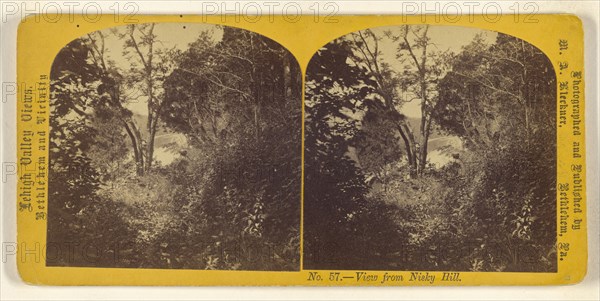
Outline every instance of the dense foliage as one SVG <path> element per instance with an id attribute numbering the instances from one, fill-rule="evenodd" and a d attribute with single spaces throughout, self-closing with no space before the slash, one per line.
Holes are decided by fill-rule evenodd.
<path id="1" fill-rule="evenodd" d="M 343 37 L 324 46 L 312 59 L 307 70 L 305 137 L 305 219 L 304 224 L 305 268 L 503 271 L 556 271 L 556 190 L 555 74 L 550 61 L 535 47 L 514 37 L 498 34 L 495 42 L 489 45 L 479 35 L 457 53 L 427 53 L 427 28 L 399 28 L 399 37 L 389 33 L 380 35 L 368 30 Z M 447 165 L 435 166 L 427 161 L 415 164 L 409 153 L 421 154 L 432 146 L 429 135 L 460 140 L 462 147 L 454 150 Z M 398 43 L 397 58 L 404 69 L 395 71 L 383 61 L 377 43 L 386 37 Z M 403 103 L 401 96 L 409 94 L 421 102 L 421 119 L 411 125 L 409 118 L 400 113 Z M 413 141 L 424 141 L 415 148 L 404 135 L 415 132 Z M 421 50 L 424 56 L 417 59 L 412 48 Z"/>
<path id="2" fill-rule="evenodd" d="M 301 79 L 299 67 L 289 52 L 276 43 L 258 34 L 228 27 L 222 28 L 222 38 L 216 42 L 207 31 L 183 51 L 161 49 L 153 24 L 130 26 L 112 33 L 97 32 L 72 42 L 59 52 L 52 69 L 52 95 L 48 241 L 53 247 L 48 249 L 48 265 L 166 268 L 265 270 L 294 270 L 299 268 L 301 129 Z M 108 34 L 114 34 L 124 41 L 122 50 L 132 62 L 129 71 L 119 68 L 106 58 L 104 38 Z M 157 145 L 175 154 L 175 159 L 167 164 L 156 158 Z M 133 100 L 144 101 L 148 108 L 143 116 L 126 105 Z M 132 90 L 141 91 L 134 100 Z M 73 253 L 64 252 L 71 245 Z M 165 142 L 163 137 L 176 137 Z"/>
<path id="3" fill-rule="evenodd" d="M 331 269 L 517 271 L 556 271 L 556 140 L 555 75 L 550 61 L 539 49 L 517 38 L 501 34 L 491 43 L 478 36 L 455 53 L 436 51 L 427 26 L 403 26 L 385 33 L 367 30 L 340 37 L 319 50 L 308 65 L 305 84 L 304 215 L 304 269 Z M 47 265 L 72 266 L 263 270 L 295 270 L 299 269 L 301 162 L 301 71 L 291 54 L 275 42 L 255 33 L 228 27 L 220 28 L 223 36 L 215 40 L 214 33 L 205 32 L 183 50 L 163 48 L 152 23 L 93 33 L 69 43 L 57 56 L 51 72 L 52 81 Z M 108 58 L 105 40 L 111 34 L 122 40 L 120 51 L 131 64 L 123 69 Z M 395 44 L 396 66 L 389 65 L 379 45 L 385 39 Z M 419 118 L 405 116 L 403 109 L 410 102 L 418 102 Z M 163 163 L 157 153 L 159 149 L 175 159 Z M 434 164 L 433 155 L 445 158 L 445 164 Z M 141 101 L 144 113 L 131 108 Z"/>

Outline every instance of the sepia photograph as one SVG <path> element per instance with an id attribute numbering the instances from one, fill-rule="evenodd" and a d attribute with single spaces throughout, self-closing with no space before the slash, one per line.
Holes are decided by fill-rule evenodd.
<path id="1" fill-rule="evenodd" d="M 4 264 L 11 271 L 6 278 L 24 287 L 56 286 L 185 287 L 227 291 L 236 286 L 260 299 L 263 287 L 285 287 L 300 291 L 319 286 L 349 296 L 368 287 L 362 299 L 373 297 L 373 287 L 380 287 L 383 297 L 405 296 L 394 291 L 412 287 L 429 295 L 463 298 L 472 286 L 527 286 L 549 296 L 544 286 L 591 287 L 597 278 L 597 198 L 597 174 L 594 103 L 594 71 L 586 58 L 594 41 L 587 17 L 568 13 L 528 14 L 487 14 L 455 15 L 401 11 L 330 14 L 331 3 L 297 3 L 315 13 L 299 12 L 293 4 L 280 5 L 285 14 L 258 15 L 218 13 L 224 6 L 208 4 L 206 14 L 166 13 L 127 15 L 97 13 L 93 23 L 89 16 L 56 17 L 30 14 L 15 24 L 16 43 L 15 78 L 6 82 L 5 125 L 15 130 L 5 148 L 15 154 L 4 163 L 8 210 L 2 219 L 13 226 L 16 235 L 2 243 Z M 173 299 L 173 289 L 154 298 Z M 255 2 L 239 8 L 257 9 Z"/>
<path id="2" fill-rule="evenodd" d="M 557 272 L 557 179 L 557 146 L 556 73 L 549 58 L 534 45 L 510 35 L 476 28 L 435 25 L 401 25 L 360 30 L 338 38 L 321 47 L 312 58 L 307 68 L 305 90 L 304 231 L 304 269 L 507 272 Z"/>
<path id="3" fill-rule="evenodd" d="M 47 266 L 270 271 L 296 271 L 300 269 L 300 245 L 302 90 L 302 78 L 299 66 L 292 54 L 281 45 L 258 33 L 232 27 L 197 23 L 144 23 L 119 26 L 92 32 L 70 42 L 57 54 L 51 69 L 48 187 Z"/>

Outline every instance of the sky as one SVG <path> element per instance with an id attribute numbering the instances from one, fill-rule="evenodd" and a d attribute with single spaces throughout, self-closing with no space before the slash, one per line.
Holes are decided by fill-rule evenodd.
<path id="1" fill-rule="evenodd" d="M 160 43 L 157 45 L 158 49 L 174 49 L 185 50 L 189 44 L 196 40 L 200 33 L 206 31 L 212 31 L 216 43 L 222 38 L 222 29 L 212 24 L 192 23 L 157 23 L 154 31 Z M 434 45 L 432 50 L 458 52 L 464 46 L 470 43 L 476 35 L 481 33 L 486 41 L 491 44 L 495 41 L 497 33 L 476 28 L 452 26 L 434 26 L 429 27 L 428 35 Z M 110 29 L 104 29 L 104 33 L 108 59 L 113 60 L 118 68 L 125 70 L 129 69 L 131 61 L 123 55 L 123 41 L 113 34 Z M 396 58 L 397 44 L 389 39 L 385 38 L 380 41 L 379 47 L 382 52 L 383 60 L 398 72 L 401 68 Z M 420 118 L 420 104 L 415 100 L 404 105 L 402 111 L 406 116 Z M 127 104 L 128 108 L 137 114 L 146 115 L 146 105 L 143 97 L 138 100 Z M 394 32 L 400 30 L 400 26 L 377 27 L 372 29 L 378 36 L 383 36 L 385 31 L 390 31 Z M 125 31 L 125 26 L 119 29 Z"/>
<path id="2" fill-rule="evenodd" d="M 443 52 L 448 51 L 456 53 L 460 52 L 462 47 L 468 45 L 473 40 L 476 35 L 481 34 L 485 43 L 491 44 L 495 42 L 497 36 L 496 32 L 488 31 L 475 28 L 452 26 L 440 26 L 430 25 L 428 32 L 428 36 L 432 45 L 429 49 L 430 52 Z M 401 72 L 405 66 L 396 58 L 398 43 L 386 37 L 385 32 L 389 31 L 396 36 L 400 35 L 401 26 L 390 26 L 388 27 L 380 27 L 371 29 L 377 37 L 385 37 L 379 40 L 378 47 L 381 53 L 381 59 L 391 67 L 395 72 Z M 435 140 L 440 140 L 435 144 L 437 148 L 429 148 L 428 161 L 438 167 L 442 167 L 455 159 L 450 154 L 456 151 L 462 149 L 462 142 L 458 137 L 445 135 L 437 138 L 431 139 L 429 143 Z M 421 118 L 420 100 L 414 100 L 403 105 L 400 112 L 409 117 L 416 118 Z"/>
<path id="3" fill-rule="evenodd" d="M 223 33 L 221 28 L 210 24 L 188 23 L 157 23 L 154 32 L 160 43 L 155 45 L 156 49 L 172 49 L 185 50 L 189 44 L 195 41 L 203 31 L 212 31 L 215 42 L 221 41 Z M 497 33 L 474 28 L 447 26 L 431 26 L 428 32 L 434 51 L 447 51 L 458 52 L 464 46 L 470 43 L 477 34 L 483 34 L 484 40 L 491 44 L 495 41 Z M 136 57 L 126 57 L 123 53 L 124 40 L 120 39 L 111 29 L 104 29 L 104 34 L 107 60 L 113 61 L 119 69 L 126 70 L 130 68 L 133 58 L 138 62 Z M 400 71 L 402 67 L 396 58 L 397 43 L 385 38 L 380 41 L 379 47 L 382 52 L 382 59 L 396 71 Z M 400 112 L 410 117 L 420 118 L 420 103 L 415 100 L 404 105 Z M 147 108 L 144 97 L 140 97 L 137 101 L 126 104 L 127 108 L 137 114 L 147 116 Z M 164 164 L 169 164 L 178 156 L 165 148 L 158 147 L 156 151 L 156 158 Z M 391 26 L 371 29 L 379 36 L 383 36 L 385 31 L 399 31 L 401 26 Z M 448 160 L 442 153 L 437 156 L 431 155 L 435 158 L 439 157 L 437 164 L 442 165 Z M 181 140 L 180 134 L 169 133 L 165 139 Z M 123 32 L 126 27 L 121 27 L 116 30 Z"/>
<path id="4" fill-rule="evenodd" d="M 187 49 L 188 45 L 196 40 L 202 32 L 209 31 L 213 33 L 214 42 L 221 41 L 223 33 L 222 29 L 217 26 L 210 24 L 188 23 L 157 23 L 154 29 L 154 33 L 157 37 L 159 43 L 154 45 L 156 50 L 177 49 L 182 51 Z M 114 28 L 110 28 L 102 30 L 105 40 L 106 61 L 113 61 L 116 67 L 122 70 L 128 70 L 131 66 L 133 59 L 139 66 L 140 62 L 137 56 L 125 56 L 123 52 L 124 40 L 118 37 L 118 33 L 125 32 L 126 26 L 116 28 L 117 33 L 113 32 Z M 170 163 L 178 157 L 178 153 L 171 150 L 163 146 L 158 146 L 158 141 L 175 142 L 182 146 L 186 145 L 184 135 L 177 133 L 163 133 L 156 137 L 157 145 L 155 152 L 155 157 L 161 164 L 165 165 Z M 146 97 L 141 97 L 124 105 L 133 112 L 138 115 L 147 116 L 147 110 Z M 139 40 L 139 33 L 137 37 Z"/>
<path id="5" fill-rule="evenodd" d="M 485 42 L 490 44 L 495 42 L 497 36 L 496 32 L 484 30 L 476 28 L 452 26 L 437 26 L 433 25 L 429 27 L 428 34 L 430 41 L 433 45 L 431 50 L 444 52 L 448 50 L 456 53 L 460 51 L 462 47 L 469 44 L 477 34 L 482 34 Z M 392 67 L 396 71 L 400 71 L 402 67 L 396 58 L 397 48 L 398 44 L 390 39 L 384 38 L 379 43 L 379 48 L 382 53 L 382 59 Z M 410 117 L 421 118 L 419 101 L 415 100 L 405 104 L 401 110 L 402 113 Z M 378 36 L 384 36 L 384 31 L 391 31 L 394 35 L 399 35 L 400 26 L 391 26 L 387 27 L 378 27 L 371 30 Z"/>
<path id="6" fill-rule="evenodd" d="M 156 50 L 165 49 L 170 49 L 174 48 L 180 50 L 185 50 L 189 44 L 195 41 L 203 31 L 212 31 L 215 42 L 220 41 L 223 33 L 221 28 L 212 24 L 192 23 L 157 23 L 154 29 L 154 33 L 160 42 L 154 46 Z M 123 55 L 123 50 L 124 40 L 118 38 L 116 34 L 112 33 L 110 28 L 102 31 L 105 37 L 105 46 L 107 50 L 107 58 L 113 61 L 117 67 L 123 70 L 129 70 L 132 61 Z M 140 115 L 147 115 L 147 109 L 145 99 L 141 97 L 140 98 L 127 104 L 127 108 Z M 124 32 L 126 28 L 122 26 L 116 29 L 120 32 Z M 139 62 L 136 57 L 136 62 Z"/>

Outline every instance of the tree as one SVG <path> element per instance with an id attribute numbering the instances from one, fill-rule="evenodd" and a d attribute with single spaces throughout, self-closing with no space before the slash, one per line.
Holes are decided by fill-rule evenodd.
<path id="1" fill-rule="evenodd" d="M 98 31 L 87 35 L 87 37 L 82 39 L 88 46 L 90 50 L 88 59 L 100 70 L 98 77 L 102 83 L 98 87 L 97 92 L 100 96 L 100 100 L 95 104 L 95 108 L 106 107 L 106 112 L 110 111 L 118 121 L 122 125 L 130 139 L 132 149 L 133 148 L 137 174 L 142 175 L 144 171 L 144 157 L 140 150 L 142 146 L 142 135 L 136 122 L 133 113 L 124 106 L 129 101 L 132 94 L 126 91 L 126 80 L 118 69 L 110 62 L 106 58 L 105 33 Z"/>
<path id="2" fill-rule="evenodd" d="M 51 198 L 49 241 L 75 238 L 79 243 L 109 246 L 108 239 L 130 240 L 118 262 L 101 262 L 102 266 L 266 270 L 295 270 L 299 267 L 301 170 L 301 79 L 300 68 L 290 53 L 279 44 L 259 34 L 235 28 L 222 27 L 222 39 L 215 41 L 216 35 L 206 32 L 184 50 L 164 50 L 154 31 L 154 23 L 117 28 L 110 30 L 122 43 L 123 56 L 132 64 L 126 69 L 111 60 L 109 45 L 114 43 L 106 31 L 95 32 L 74 41 L 61 51 L 52 71 Z M 157 164 L 153 157 L 155 143 L 180 153 L 172 162 Z M 175 143 L 160 141 L 159 131 L 186 138 Z M 77 257 L 74 261 L 51 264 L 86 266 L 94 264 Z M 141 102 L 144 106 L 138 111 L 130 102 Z"/>
<path id="3" fill-rule="evenodd" d="M 160 42 L 154 33 L 155 23 L 138 25 L 129 25 L 122 31 L 115 29 L 111 31 L 124 41 L 123 51 L 125 55 L 132 63 L 130 70 L 120 70 L 111 62 L 106 60 L 105 32 L 99 31 L 90 34 L 83 40 L 90 45 L 90 59 L 102 72 L 103 83 L 98 92 L 102 95 L 103 101 L 97 105 L 109 106 L 115 117 L 122 125 L 130 140 L 135 162 L 137 175 L 143 175 L 151 170 L 154 158 L 155 138 L 160 122 L 159 118 L 163 105 L 164 92 L 162 86 L 163 81 L 172 68 L 169 64 L 172 51 L 161 49 L 155 45 Z M 146 121 L 142 131 L 132 111 L 126 107 L 126 103 L 136 103 L 140 101 L 146 102 Z"/>
<path id="4" fill-rule="evenodd" d="M 90 262 L 89 258 L 82 258 L 80 251 L 67 256 L 60 252 L 61 244 L 74 242 L 106 251 L 118 236 L 127 237 L 134 234 L 121 217 L 115 203 L 102 197 L 103 186 L 110 178 L 120 174 L 116 170 L 124 160 L 125 148 L 122 129 L 111 125 L 113 113 L 105 112 L 111 108 L 104 106 L 102 91 L 110 84 L 103 75 L 103 69 L 90 58 L 93 51 L 88 39 L 82 38 L 71 42 L 61 50 L 55 59 L 51 71 L 50 124 L 48 220 L 48 243 L 59 247 L 48 248 L 47 265 L 89 266 L 95 263 L 100 264 L 114 265 L 116 262 L 104 262 L 105 258 L 98 258 L 99 262 Z M 94 229 L 94 231 L 86 231 L 82 229 Z"/>
<path id="5" fill-rule="evenodd" d="M 81 40 L 74 40 L 62 49 L 57 56 L 51 70 L 52 86 L 50 129 L 50 168 L 52 175 L 49 179 L 49 199 L 53 201 L 49 215 L 52 221 L 58 221 L 49 223 L 49 227 L 69 224 L 73 219 L 75 214 L 83 208 L 95 197 L 95 193 L 100 184 L 98 173 L 86 152 L 94 145 L 91 137 L 95 132 L 93 125 L 86 121 L 85 117 L 94 113 L 88 108 L 100 100 L 96 88 L 102 83 L 96 79 L 101 72 L 95 64 L 90 64 L 87 60 L 90 50 L 87 44 Z"/>
<path id="6" fill-rule="evenodd" d="M 416 141 L 412 130 L 404 114 L 400 113 L 400 108 L 405 100 L 401 99 L 399 78 L 394 73 L 390 66 L 382 61 L 379 46 L 379 42 L 380 38 L 376 36 L 374 32 L 370 30 L 364 30 L 351 34 L 353 50 L 351 59 L 354 64 L 363 66 L 367 69 L 369 73 L 365 75 L 371 78 L 372 90 L 373 94 L 368 96 L 370 106 L 372 111 L 377 111 L 382 117 L 391 121 L 395 126 L 403 141 L 409 166 L 411 177 L 417 177 L 419 173 Z"/>
<path id="7" fill-rule="evenodd" d="M 468 150 L 465 156 L 461 156 L 462 171 L 457 177 L 471 186 L 468 193 L 469 205 L 474 215 L 471 222 L 476 225 L 473 236 L 485 238 L 487 247 L 478 251 L 484 263 L 494 248 L 503 249 L 510 255 L 507 259 L 499 258 L 490 269 L 529 270 L 544 268 L 550 270 L 555 269 L 556 261 L 552 261 L 556 226 L 555 221 L 556 151 L 556 119 L 555 96 L 556 78 L 550 61 L 540 50 L 522 40 L 507 35 L 499 34 L 494 45 L 486 45 L 479 36 L 454 57 L 451 69 L 439 83 L 440 95 L 440 111 L 433 116 L 442 129 L 460 137 Z M 527 253 L 527 259 L 522 258 Z"/>
<path id="8" fill-rule="evenodd" d="M 304 267 L 327 268 L 380 268 L 389 267 L 389 263 L 381 259 L 395 251 L 394 246 L 406 240 L 405 234 L 396 224 L 393 217 L 393 209 L 379 201 L 367 198 L 369 187 L 364 173 L 350 151 L 355 144 L 367 143 L 373 136 L 361 137 L 361 125 L 374 100 L 369 98 L 374 92 L 376 86 L 368 68 L 363 64 L 355 64 L 354 41 L 340 37 L 321 48 L 313 57 L 308 66 L 306 78 L 305 109 L 305 135 L 304 230 L 305 256 Z M 345 252 L 339 252 L 340 248 L 344 248 Z"/>
<path id="9" fill-rule="evenodd" d="M 444 73 L 446 68 L 446 60 L 444 55 L 432 52 L 429 47 L 431 43 L 428 36 L 429 26 L 403 25 L 400 30 L 400 35 L 394 35 L 390 30 L 384 34 L 393 41 L 398 43 L 396 58 L 403 70 L 394 70 L 382 60 L 379 45 L 380 38 L 371 30 L 359 31 L 351 35 L 355 48 L 355 63 L 366 66 L 374 80 L 376 97 L 381 101 L 375 104 L 382 115 L 386 115 L 388 119 L 396 124 L 396 129 L 403 140 L 411 177 L 418 177 L 422 175 L 427 164 L 428 144 L 432 129 L 432 114 L 437 108 L 437 83 Z M 404 115 L 400 111 L 404 104 L 415 100 L 420 102 L 421 113 L 419 131 L 419 136 L 415 135 L 411 126 Z"/>
<path id="10" fill-rule="evenodd" d="M 183 207 L 190 207 L 191 214 L 184 217 L 191 225 L 201 217 L 207 222 L 197 232 L 211 238 L 207 257 L 211 258 L 210 268 L 265 269 L 276 263 L 292 270 L 299 259 L 298 246 L 299 225 L 301 132 L 300 69 L 289 52 L 272 40 L 255 33 L 233 28 L 223 27 L 223 39 L 215 44 L 207 33 L 203 34 L 185 51 L 178 54 L 175 68 L 165 81 L 165 104 L 160 116 L 168 128 L 183 134 L 187 137 L 190 145 L 185 154 L 174 166 L 173 182 L 184 186 L 178 197 Z M 250 254 L 258 248 L 272 247 L 279 259 L 266 259 L 250 260 Z M 230 250 L 241 249 L 241 254 L 220 255 L 219 248 Z"/>
<path id="11" fill-rule="evenodd" d="M 128 25 L 125 33 L 120 34 L 120 37 L 125 39 L 124 51 L 129 57 L 137 59 L 137 64 L 133 64 L 127 75 L 126 82 L 129 87 L 143 91 L 142 95 L 138 95 L 137 97 L 143 96 L 147 104 L 147 121 L 145 126 L 146 134 L 146 140 L 141 140 L 139 135 L 130 135 L 134 147 L 134 151 L 138 168 L 138 174 L 148 173 L 152 168 L 154 157 L 155 138 L 160 121 L 159 119 L 164 103 L 164 91 L 162 87 L 164 80 L 171 70 L 169 52 L 161 50 L 156 47 L 160 42 L 154 33 L 155 23 L 148 23 L 150 24 Z"/>
<path id="12" fill-rule="evenodd" d="M 411 63 L 405 65 L 405 69 L 402 75 L 401 85 L 407 94 L 413 96 L 420 100 L 421 118 L 419 129 L 421 139 L 415 150 L 418 156 L 417 163 L 417 175 L 422 175 L 427 163 L 428 147 L 429 138 L 431 134 L 433 120 L 432 116 L 436 110 L 439 96 L 437 85 L 440 78 L 444 75 L 447 65 L 445 56 L 439 53 L 435 53 L 430 50 L 431 43 L 428 35 L 429 25 L 418 26 L 402 25 L 401 36 L 391 36 L 393 40 L 398 42 L 398 47 L 397 58 L 402 61 L 410 61 Z M 414 35 L 414 42 L 410 42 L 410 34 Z"/>
<path id="13" fill-rule="evenodd" d="M 480 35 L 456 54 L 431 51 L 427 26 L 402 26 L 398 36 L 386 35 L 399 45 L 396 58 L 400 69 L 388 65 L 380 47 L 381 37 L 367 29 L 335 40 L 322 47 L 313 57 L 307 68 L 305 102 L 305 268 L 365 268 L 454 269 L 481 271 L 555 271 L 555 187 L 556 183 L 555 124 L 555 79 L 550 61 L 535 47 L 515 38 L 499 34 L 496 42 L 490 45 Z M 426 169 L 429 137 L 436 127 L 442 137 L 459 138 L 462 142 L 448 163 L 441 167 Z M 419 126 L 414 131 L 407 117 L 400 112 L 408 101 L 418 101 L 421 112 Z M 411 180 L 404 178 L 404 162 L 405 157 Z M 340 255 L 339 248 L 343 245 L 346 251 Z M 440 243 L 448 247 L 440 250 Z"/>

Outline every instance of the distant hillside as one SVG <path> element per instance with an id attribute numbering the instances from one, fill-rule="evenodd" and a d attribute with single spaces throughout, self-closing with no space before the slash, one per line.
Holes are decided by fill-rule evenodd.
<path id="1" fill-rule="evenodd" d="M 421 118 L 411 117 L 407 117 L 409 123 L 412 130 L 415 135 L 416 136 L 420 135 L 420 128 Z M 439 134 L 437 130 L 432 130 L 430 134 L 430 139 L 438 138 L 439 137 L 444 136 Z"/>
<path id="2" fill-rule="evenodd" d="M 185 137 L 182 134 L 171 131 L 163 127 L 159 126 L 155 138 L 155 148 L 158 149 L 165 147 L 169 145 L 177 144 L 183 147 L 186 145 Z M 139 114 L 134 114 L 133 118 L 140 130 L 140 131 L 144 137 L 147 137 L 148 133 L 146 129 L 147 116 Z"/>
<path id="3" fill-rule="evenodd" d="M 143 136 L 148 134 L 146 130 L 147 117 L 148 116 L 135 113 L 133 117 Z M 166 132 L 163 128 L 159 126 L 157 130 L 157 136 L 163 134 L 167 133 Z"/>

